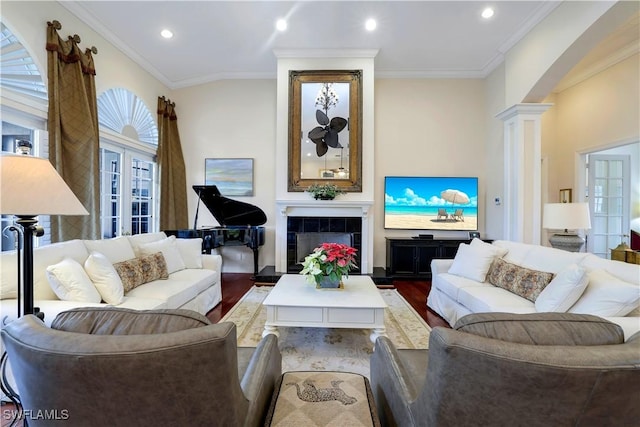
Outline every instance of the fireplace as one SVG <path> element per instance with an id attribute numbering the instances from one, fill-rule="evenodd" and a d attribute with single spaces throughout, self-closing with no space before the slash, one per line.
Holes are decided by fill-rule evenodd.
<path id="1" fill-rule="evenodd" d="M 358 259 L 359 273 L 370 275 L 373 271 L 373 224 L 372 201 L 347 201 L 337 200 L 327 201 L 305 200 L 278 200 L 276 203 L 279 214 L 276 219 L 276 271 L 284 273 L 294 271 L 298 262 L 296 253 L 297 243 L 296 233 L 342 233 L 349 234 L 352 244 L 358 251 Z M 311 240 L 315 237 L 309 236 Z"/>
<path id="2" fill-rule="evenodd" d="M 360 266 L 362 220 L 358 217 L 300 217 L 288 216 L 287 221 L 287 273 L 293 273 L 301 271 L 301 261 L 316 247 L 323 242 L 340 243 L 350 245 L 358 251 L 356 263 Z M 360 268 L 351 270 L 355 273 L 360 273 Z"/>

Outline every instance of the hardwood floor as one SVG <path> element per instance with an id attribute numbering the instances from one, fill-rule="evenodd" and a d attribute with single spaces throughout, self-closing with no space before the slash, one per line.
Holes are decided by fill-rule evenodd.
<path id="1" fill-rule="evenodd" d="M 440 326 L 449 327 L 448 323 L 433 311 L 427 308 L 426 304 L 426 300 L 431 287 L 431 281 L 396 281 L 392 283 L 398 291 L 409 303 L 416 311 L 431 327 Z M 222 273 L 222 293 L 223 297 L 222 302 L 206 315 L 212 322 L 217 323 L 240 299 L 254 284 L 250 273 Z"/>

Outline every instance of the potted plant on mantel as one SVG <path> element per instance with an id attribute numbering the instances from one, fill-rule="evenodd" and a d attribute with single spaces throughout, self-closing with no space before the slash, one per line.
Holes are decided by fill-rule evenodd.
<path id="1" fill-rule="evenodd" d="M 316 200 L 333 200 L 337 195 L 346 193 L 334 184 L 313 184 L 305 191 L 311 193 Z"/>
<path id="2" fill-rule="evenodd" d="M 319 247 L 315 248 L 311 254 L 305 257 L 303 264 L 303 270 L 299 273 L 307 276 L 307 281 L 313 285 L 315 282 L 317 288 L 340 288 L 343 276 L 347 277 L 350 270 L 357 267 L 355 260 L 356 258 L 356 249 L 348 245 L 336 243 L 322 243 Z"/>

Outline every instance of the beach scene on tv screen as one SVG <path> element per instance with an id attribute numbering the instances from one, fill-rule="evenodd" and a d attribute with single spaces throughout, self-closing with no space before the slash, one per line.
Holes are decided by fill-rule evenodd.
<path id="1" fill-rule="evenodd" d="M 476 231 L 478 226 L 478 188 L 477 177 L 385 177 L 385 201 L 384 218 L 385 228 L 396 229 L 431 230 L 463 230 Z"/>

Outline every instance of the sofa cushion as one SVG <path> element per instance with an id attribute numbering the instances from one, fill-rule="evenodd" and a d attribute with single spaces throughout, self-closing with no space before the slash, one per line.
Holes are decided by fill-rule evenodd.
<path id="1" fill-rule="evenodd" d="M 467 287 L 495 287 L 487 282 L 481 282 L 448 273 L 443 273 L 433 280 L 432 285 L 455 301 L 458 301 L 459 289 Z"/>
<path id="2" fill-rule="evenodd" d="M 59 299 L 66 301 L 88 302 L 97 303 L 101 302 L 101 298 L 98 292 L 80 263 L 70 258 L 65 258 L 57 264 L 46 267 L 46 274 L 50 284 Z"/>
<path id="3" fill-rule="evenodd" d="M 113 264 L 122 281 L 125 294 L 134 288 L 143 284 L 160 279 L 168 279 L 168 274 L 165 260 L 161 252 Z"/>
<path id="4" fill-rule="evenodd" d="M 167 270 L 169 274 L 182 270 L 186 268 L 176 242 L 175 235 L 161 240 L 142 244 L 138 248 L 140 256 L 150 255 L 157 252 L 161 252 L 165 259 L 167 266 Z"/>
<path id="5" fill-rule="evenodd" d="M 84 243 L 89 252 L 98 252 L 106 256 L 109 261 L 114 264 L 131 259 L 135 258 L 135 254 L 131 245 L 127 237 L 126 236 L 122 236 L 110 239 L 94 240 L 85 240 Z"/>
<path id="6" fill-rule="evenodd" d="M 130 291 L 127 296 L 139 298 L 147 298 L 163 300 L 167 302 L 167 308 L 178 308 L 194 298 L 214 283 L 216 278 L 216 273 L 210 270 L 202 269 L 187 269 L 171 274 L 169 280 L 163 281 L 156 281 L 141 285 Z"/>
<path id="7" fill-rule="evenodd" d="M 459 289 L 458 302 L 473 313 L 490 312 L 529 313 L 534 313 L 536 312 L 534 303 L 502 288 L 491 286 L 485 287 L 467 287 Z"/>
<path id="8" fill-rule="evenodd" d="M 98 252 L 92 252 L 84 263 L 85 270 L 105 303 L 116 305 L 121 303 L 124 297 L 124 287 L 121 279 L 113 265 L 104 255 Z"/>
<path id="9" fill-rule="evenodd" d="M 132 335 L 174 332 L 212 324 L 204 315 L 188 310 L 171 309 L 151 310 L 136 310 L 112 307 L 105 307 L 101 308 L 78 308 L 58 314 L 52 323 L 51 328 L 64 331 L 100 335 Z"/>
<path id="10" fill-rule="evenodd" d="M 483 242 L 478 239 L 473 239 L 480 243 L 476 243 L 472 241 L 472 245 L 461 243 L 448 273 L 456 275 L 480 282 L 484 282 L 488 271 L 493 260 L 497 257 L 503 256 L 506 252 L 506 250 L 492 246 Z"/>
<path id="11" fill-rule="evenodd" d="M 611 260 L 602 258 L 593 254 L 588 254 L 580 264 L 583 267 L 588 271 L 599 270 L 604 270 L 617 278 L 640 287 L 640 265 Z"/>
<path id="12" fill-rule="evenodd" d="M 600 316 L 625 316 L 640 305 L 640 287 L 625 282 L 615 277 L 604 270 L 595 270 L 588 273 L 589 282 L 583 294 L 569 310 L 570 313 L 583 313 L 592 314 Z"/>
<path id="13" fill-rule="evenodd" d="M 139 249 L 140 245 L 148 243 L 165 239 L 168 237 L 165 232 L 156 232 L 152 233 L 145 233 L 127 236 L 137 258 L 141 256 Z"/>
<path id="14" fill-rule="evenodd" d="M 621 326 L 596 316 L 561 313 L 545 313 L 523 314 L 501 313 L 475 313 L 461 318 L 456 322 L 454 329 L 480 336 L 515 343 L 537 345 L 576 345 L 583 346 L 620 344 L 624 342 L 624 335 Z"/>
<path id="15" fill-rule="evenodd" d="M 576 264 L 571 264 L 559 272 L 543 290 L 535 301 L 536 310 L 539 312 L 566 312 L 580 297 L 583 293 L 588 283 L 588 276 L 586 270 Z"/>
<path id="16" fill-rule="evenodd" d="M 530 301 L 534 302 L 538 296 L 553 278 L 553 273 L 544 272 L 530 269 L 514 264 L 505 261 L 497 257 L 493 262 L 487 275 L 487 280 L 494 285 L 505 289 Z"/>
<path id="17" fill-rule="evenodd" d="M 502 240 L 497 240 L 491 244 L 508 250 L 507 254 L 503 257 L 505 261 L 525 267 L 530 269 L 555 273 L 560 271 L 569 264 L 575 263 L 579 264 L 588 255 L 585 253 L 580 253 L 570 252 L 550 247 Z"/>
<path id="18" fill-rule="evenodd" d="M 197 268 L 199 269 L 203 268 L 202 253 L 202 238 L 194 238 L 192 239 L 186 238 L 184 239 L 176 239 L 176 243 L 181 256 L 186 268 Z"/>
<path id="19" fill-rule="evenodd" d="M 81 239 L 72 240 L 39 247 L 34 249 L 33 265 L 34 285 L 34 298 L 46 300 L 50 299 L 57 300 L 58 298 L 49 283 L 46 273 L 46 268 L 61 261 L 65 258 L 70 258 L 81 264 L 83 264 L 89 254 Z"/>

